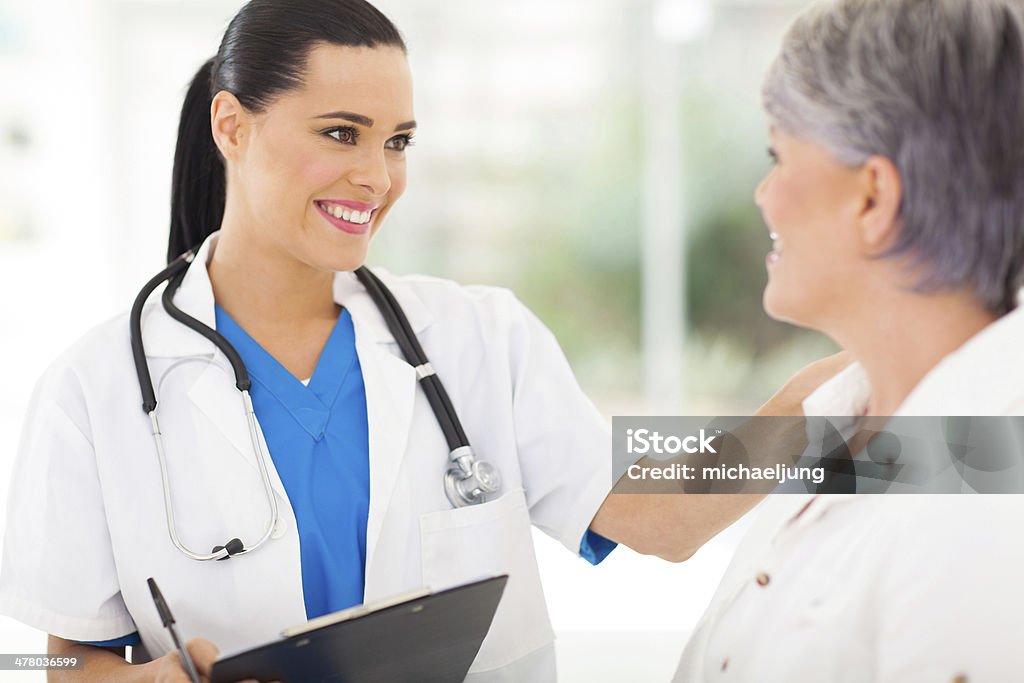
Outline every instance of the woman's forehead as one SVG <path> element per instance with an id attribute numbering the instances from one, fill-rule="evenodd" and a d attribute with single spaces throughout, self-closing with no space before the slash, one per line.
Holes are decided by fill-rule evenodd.
<path id="1" fill-rule="evenodd" d="M 402 50 L 393 46 L 357 47 L 321 44 L 311 49 L 307 60 L 303 87 L 294 92 L 295 104 L 315 116 L 338 110 L 352 111 L 381 121 L 386 125 L 413 119 L 412 82 L 407 60 Z"/>

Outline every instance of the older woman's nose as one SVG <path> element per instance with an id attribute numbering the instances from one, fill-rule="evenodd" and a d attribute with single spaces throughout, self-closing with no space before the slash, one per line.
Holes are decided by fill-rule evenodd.
<path id="1" fill-rule="evenodd" d="M 764 198 L 770 178 L 770 173 L 764 176 L 754 189 L 753 198 L 755 203 L 759 208 L 763 208 L 763 204 Z"/>

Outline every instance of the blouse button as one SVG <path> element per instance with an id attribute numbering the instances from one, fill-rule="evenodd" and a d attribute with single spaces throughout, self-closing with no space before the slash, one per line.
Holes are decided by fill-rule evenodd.
<path id="1" fill-rule="evenodd" d="M 952 680 L 953 683 L 968 683 L 969 680 L 967 674 L 957 674 Z"/>
<path id="2" fill-rule="evenodd" d="M 727 668 L 729 663 L 729 659 L 727 656 L 723 661 L 721 665 L 721 671 L 725 672 Z"/>
<path id="3" fill-rule="evenodd" d="M 768 574 L 764 572 L 760 572 L 756 577 L 756 582 L 758 585 L 763 587 L 768 585 L 770 581 L 770 578 Z"/>

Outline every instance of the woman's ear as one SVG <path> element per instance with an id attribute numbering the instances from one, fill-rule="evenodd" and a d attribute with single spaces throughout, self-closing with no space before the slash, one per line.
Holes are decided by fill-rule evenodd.
<path id="1" fill-rule="evenodd" d="M 861 240 L 866 250 L 871 253 L 878 253 L 889 247 L 898 234 L 900 222 L 900 209 L 902 201 L 902 184 L 899 171 L 891 160 L 883 156 L 876 155 L 868 158 L 860 170 L 860 178 L 864 200 L 858 219 L 858 227 Z"/>
<path id="2" fill-rule="evenodd" d="M 211 128 L 215 143 L 225 160 L 237 160 L 244 147 L 245 137 L 243 133 L 248 117 L 248 113 L 235 96 L 231 93 L 222 90 L 215 95 L 211 104 Z"/>

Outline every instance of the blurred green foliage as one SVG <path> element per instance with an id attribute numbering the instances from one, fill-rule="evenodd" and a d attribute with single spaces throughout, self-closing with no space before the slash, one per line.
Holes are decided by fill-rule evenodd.
<path id="1" fill-rule="evenodd" d="M 415 269 L 448 274 L 464 282 L 485 282 L 509 287 L 553 330 L 586 389 L 594 394 L 639 397 L 643 391 L 641 347 L 642 113 L 636 91 L 611 93 L 588 121 L 567 124 L 559 111 L 536 115 L 530 135 L 537 142 L 513 160 L 488 148 L 436 171 L 445 179 L 441 195 L 472 197 L 476 203 L 458 217 L 426 215 L 418 218 L 433 238 L 423 243 L 417 258 L 430 264 Z M 718 412 L 749 411 L 771 394 L 795 369 L 835 348 L 826 338 L 768 318 L 760 301 L 766 281 L 764 258 L 770 248 L 767 231 L 753 199 L 753 190 L 768 167 L 766 136 L 754 93 L 726 90 L 713 82 L 685 88 L 680 125 L 685 174 L 682 192 L 687 220 L 679 229 L 686 231 L 686 309 L 678 312 L 688 325 L 685 355 L 687 410 L 708 406 Z M 479 225 L 476 214 L 493 217 L 490 224 Z"/>

